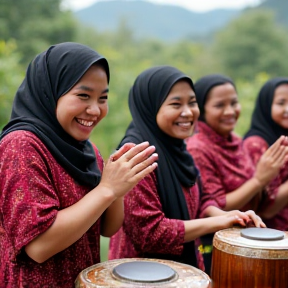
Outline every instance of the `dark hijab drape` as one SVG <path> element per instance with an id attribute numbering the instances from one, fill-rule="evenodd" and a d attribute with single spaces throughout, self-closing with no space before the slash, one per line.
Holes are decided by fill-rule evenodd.
<path id="1" fill-rule="evenodd" d="M 211 74 L 203 77 L 198 80 L 195 84 L 195 91 L 198 105 L 200 112 L 199 121 L 201 121 L 205 122 L 205 113 L 204 108 L 207 98 L 208 94 L 211 90 L 213 88 L 216 86 L 221 85 L 228 83 L 232 84 L 235 88 L 236 91 L 236 88 L 234 82 L 229 77 L 219 74 Z"/>
<path id="2" fill-rule="evenodd" d="M 68 42 L 51 46 L 48 50 L 36 56 L 29 65 L 25 77 L 16 94 L 13 105 L 11 117 L 8 123 L 3 129 L 0 140 L 12 131 L 21 130 L 30 131 L 37 135 L 46 146 L 55 158 L 68 172 L 78 183 L 89 186 L 94 187 L 100 182 L 101 175 L 97 165 L 95 154 L 92 146 L 89 140 L 81 142 L 77 141 L 65 132 L 59 123 L 56 117 L 56 107 L 58 99 L 69 91 L 80 79 L 89 68 L 93 64 L 97 62 L 103 66 L 107 74 L 107 79 L 109 82 L 109 69 L 107 60 L 89 47 L 76 43 Z"/>
<path id="3" fill-rule="evenodd" d="M 262 137 L 270 146 L 282 135 L 288 135 L 288 129 L 285 129 L 276 123 L 274 121 L 271 116 L 271 109 L 273 101 L 275 91 L 278 86 L 282 84 L 288 84 L 288 77 L 276 77 L 266 82 L 261 89 L 258 95 L 252 116 L 251 124 L 249 129 L 247 133 L 245 134 L 244 139 L 254 135 Z"/>
<path id="4" fill-rule="evenodd" d="M 186 80 L 194 91 L 193 81 L 180 71 L 173 67 L 167 66 L 159 66 L 146 70 L 138 76 L 129 93 L 129 106 L 133 120 L 129 126 L 124 137 L 120 143 L 119 147 L 126 143 L 131 142 L 138 144 L 144 141 L 149 141 L 150 145 L 154 145 L 159 156 L 158 167 L 156 170 L 156 175 L 158 183 L 158 192 L 165 216 L 171 219 L 179 219 L 186 220 L 190 219 L 186 202 L 181 186 L 186 187 L 190 187 L 195 184 L 198 174 L 191 156 L 186 149 L 186 145 L 183 140 L 170 137 L 159 128 L 156 121 L 157 114 L 173 85 L 180 80 Z M 196 266 L 197 265 L 194 248 L 194 242 L 184 244 L 184 251 L 179 261 Z M 157 254 L 149 257 L 162 258 L 169 258 L 168 256 Z"/>

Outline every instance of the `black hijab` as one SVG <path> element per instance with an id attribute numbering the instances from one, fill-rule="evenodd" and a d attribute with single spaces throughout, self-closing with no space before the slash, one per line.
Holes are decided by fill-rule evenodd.
<path id="1" fill-rule="evenodd" d="M 249 129 L 247 133 L 245 134 L 244 139 L 250 136 L 256 135 L 262 137 L 270 146 L 282 135 L 288 135 L 288 130 L 275 123 L 271 116 L 271 109 L 273 101 L 275 91 L 278 86 L 282 84 L 288 84 L 288 77 L 277 77 L 267 81 L 263 86 L 260 91 L 258 95 L 252 116 L 251 124 Z"/>
<path id="2" fill-rule="evenodd" d="M 12 131 L 21 130 L 30 131 L 37 135 L 46 146 L 55 158 L 79 184 L 95 187 L 99 183 L 101 175 L 97 165 L 95 154 L 92 146 L 89 140 L 79 142 L 66 133 L 59 123 L 56 117 L 56 107 L 58 99 L 69 91 L 80 79 L 90 67 L 90 66 L 96 62 L 103 66 L 106 71 L 109 82 L 109 68 L 107 60 L 89 47 L 76 43 L 68 42 L 51 46 L 48 50 L 36 56 L 29 65 L 25 77 L 16 94 L 13 105 L 11 117 L 8 123 L 3 129 L 0 139 Z"/>
<path id="3" fill-rule="evenodd" d="M 195 184 L 198 174 L 191 156 L 186 149 L 186 143 L 181 139 L 173 138 L 164 133 L 158 126 L 156 120 L 157 113 L 168 95 L 173 85 L 180 80 L 186 80 L 194 91 L 194 86 L 192 80 L 180 71 L 173 67 L 167 66 L 158 66 L 146 70 L 138 76 L 129 92 L 129 106 L 133 120 L 129 126 L 124 137 L 119 146 L 120 147 L 126 143 L 131 142 L 137 144 L 145 141 L 149 141 L 150 145 L 154 145 L 159 156 L 158 167 L 156 170 L 156 175 L 158 183 L 158 192 L 165 216 L 171 219 L 177 219 L 188 220 L 190 219 L 186 202 L 181 186 L 186 187 L 190 187 Z M 189 242 L 184 245 L 184 252 L 178 261 L 197 266 L 194 248 L 194 242 Z M 149 255 L 149 257 L 169 259 L 168 255 Z"/>
<path id="4" fill-rule="evenodd" d="M 236 88 L 234 82 L 229 77 L 219 74 L 211 74 L 203 77 L 198 80 L 195 84 L 195 91 L 198 105 L 200 112 L 199 121 L 201 121 L 205 122 L 205 113 L 204 108 L 207 98 L 208 94 L 211 90 L 213 88 L 216 86 L 221 85 L 228 83 L 232 84 L 236 91 Z"/>

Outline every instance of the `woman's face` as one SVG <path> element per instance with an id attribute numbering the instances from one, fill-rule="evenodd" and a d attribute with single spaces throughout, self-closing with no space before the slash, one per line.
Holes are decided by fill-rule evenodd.
<path id="1" fill-rule="evenodd" d="M 241 111 L 241 107 L 238 101 L 237 93 L 234 87 L 231 83 L 224 83 L 226 84 L 216 86 L 211 89 L 207 96 L 206 102 L 204 106 L 204 117 L 207 124 L 217 133 L 227 138 L 234 129 Z"/>
<path id="2" fill-rule="evenodd" d="M 275 89 L 271 110 L 271 116 L 274 122 L 286 129 L 288 129 L 288 84 L 281 84 Z"/>
<path id="3" fill-rule="evenodd" d="M 108 105 L 107 101 L 108 97 L 108 84 L 106 72 L 101 66 L 94 64 L 87 71 L 75 86 L 67 93 L 59 98 L 56 109 L 56 117 L 62 127 L 70 136 L 79 141 L 83 141 L 88 139 L 93 129 L 106 115 L 108 111 Z"/>
<path id="4" fill-rule="evenodd" d="M 191 136 L 194 130 L 195 124 L 199 116 L 199 110 L 195 94 L 188 82 L 184 81 L 178 81 L 172 88 L 169 93 L 167 97 L 160 108 L 157 114 L 156 119 L 158 125 L 161 130 L 168 135 L 174 138 L 181 139 L 185 139 L 190 136 Z"/>

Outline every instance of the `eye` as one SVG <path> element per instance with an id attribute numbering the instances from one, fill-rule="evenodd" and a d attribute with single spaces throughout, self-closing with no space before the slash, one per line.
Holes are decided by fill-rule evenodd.
<path id="1" fill-rule="evenodd" d="M 217 105 L 216 103 L 214 107 L 219 108 L 223 108 L 224 106 L 224 104 L 222 103 L 217 103 Z"/>
<path id="2" fill-rule="evenodd" d="M 191 101 L 189 102 L 189 106 L 193 107 L 198 105 L 198 104 L 196 100 Z"/>
<path id="3" fill-rule="evenodd" d="M 81 98 L 85 99 L 89 98 L 89 95 L 87 94 L 78 94 L 77 96 Z"/>
<path id="4" fill-rule="evenodd" d="M 177 102 L 173 102 L 169 104 L 176 107 L 179 107 L 181 104 Z"/>
<path id="5" fill-rule="evenodd" d="M 99 100 L 100 103 L 106 103 L 106 102 L 108 99 L 108 95 L 104 95 L 100 97 Z"/>

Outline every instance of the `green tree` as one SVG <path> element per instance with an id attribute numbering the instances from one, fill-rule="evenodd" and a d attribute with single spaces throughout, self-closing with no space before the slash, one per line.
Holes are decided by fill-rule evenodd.
<path id="1" fill-rule="evenodd" d="M 76 21 L 70 11 L 61 11 L 61 0 L 0 0 L 0 31 L 1 39 L 8 41 L 10 38 L 16 40 L 18 48 L 21 54 L 21 60 L 25 65 L 38 53 L 45 49 L 50 45 L 55 43 L 67 41 L 73 41 L 75 38 Z"/>
<path id="2" fill-rule="evenodd" d="M 214 50 L 214 54 L 218 59 L 222 66 L 222 71 L 235 79 L 253 79 L 258 73 L 265 72 L 271 76 L 284 75 L 288 73 L 288 61 L 287 52 L 288 44 L 286 31 L 276 24 L 273 17 L 273 12 L 265 11 L 254 11 L 244 12 L 240 17 L 233 21 L 222 31 L 217 34 Z"/>
<path id="3" fill-rule="evenodd" d="M 12 104 L 15 92 L 20 85 L 22 80 L 24 76 L 24 72 L 22 68 L 19 64 L 20 55 L 16 51 L 16 46 L 15 42 L 11 41 L 8 42 L 0 41 L 0 131 L 8 121 L 10 117 Z"/>

